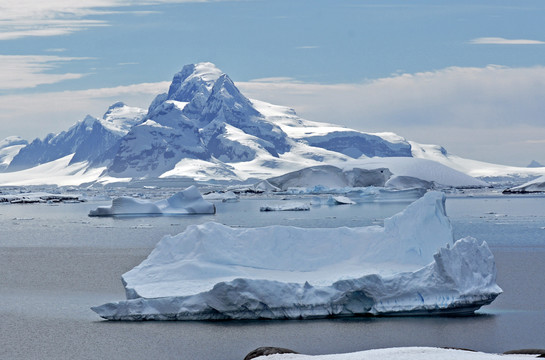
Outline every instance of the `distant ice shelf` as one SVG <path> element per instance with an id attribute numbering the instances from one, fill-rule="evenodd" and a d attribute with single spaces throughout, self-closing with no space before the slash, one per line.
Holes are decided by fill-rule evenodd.
<path id="1" fill-rule="evenodd" d="M 0 194 L 0 203 L 23 204 L 46 203 L 65 203 L 82 202 L 87 201 L 81 197 L 81 195 L 56 194 L 44 192 L 28 192 L 30 193 L 8 194 Z"/>
<path id="2" fill-rule="evenodd" d="M 214 214 L 216 211 L 215 205 L 203 199 L 198 189 L 194 186 L 191 186 L 186 189 L 173 195 L 166 199 L 154 202 L 152 201 L 137 199 L 129 197 L 120 197 L 113 199 L 111 206 L 102 206 L 89 212 L 89 216 L 105 216 L 128 215 L 172 215 L 195 214 Z"/>
<path id="3" fill-rule="evenodd" d="M 494 258 L 486 243 L 469 237 L 454 242 L 451 224 L 445 212 L 445 194 L 438 192 L 430 192 L 399 213 L 384 220 L 384 227 L 376 226 L 353 228 L 302 228 L 287 226 L 271 226 L 259 228 L 233 228 L 213 222 L 188 227 L 185 231 L 175 236 L 167 236 L 160 240 L 146 260 L 122 276 L 128 299 L 91 308 L 102 317 L 111 320 L 207 320 L 230 319 L 297 319 L 370 315 L 413 315 L 468 314 L 493 301 L 502 291 L 496 283 L 496 270 Z"/>
<path id="4" fill-rule="evenodd" d="M 294 202 L 289 202 L 284 204 L 270 205 L 264 205 L 260 207 L 260 211 L 262 212 L 277 211 L 308 211 L 310 210 L 310 206 L 311 205 L 302 203 Z"/>

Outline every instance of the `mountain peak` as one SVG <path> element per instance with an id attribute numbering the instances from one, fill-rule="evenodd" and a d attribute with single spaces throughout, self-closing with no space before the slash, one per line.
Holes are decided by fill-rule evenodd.
<path id="1" fill-rule="evenodd" d="M 200 93 L 206 97 L 208 96 L 217 79 L 224 73 L 213 64 L 208 62 L 203 62 L 201 63 L 185 65 L 180 72 L 179 72 L 174 76 L 168 92 L 168 99 L 185 102 L 191 101 L 194 97 Z"/>
<path id="2" fill-rule="evenodd" d="M 541 167 L 545 166 L 535 160 L 532 160 L 529 165 L 526 166 L 529 168 L 533 168 Z"/>
<path id="3" fill-rule="evenodd" d="M 87 127 L 92 127 L 93 125 L 97 120 L 96 118 L 90 115 L 86 115 L 84 119 L 82 120 L 82 124 L 83 124 Z"/>
<path id="4" fill-rule="evenodd" d="M 222 74 L 216 81 L 212 89 L 205 108 L 204 107 L 202 115 L 209 121 L 218 116 L 220 110 L 228 111 L 234 114 L 237 120 L 236 123 L 251 116 L 260 116 L 260 113 L 254 108 L 252 104 L 238 89 L 230 78 L 226 74 Z"/>
<path id="5" fill-rule="evenodd" d="M 127 105 L 124 102 L 120 101 L 119 101 L 115 103 L 111 105 L 110 105 L 107 111 L 108 112 L 117 108 L 121 108 Z"/>

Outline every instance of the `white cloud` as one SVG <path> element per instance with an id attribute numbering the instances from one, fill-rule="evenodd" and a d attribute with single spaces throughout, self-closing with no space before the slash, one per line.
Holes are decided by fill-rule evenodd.
<path id="1" fill-rule="evenodd" d="M 511 68 L 491 65 L 483 68 L 452 67 L 437 71 L 411 74 L 405 74 L 354 84 L 326 84 L 295 82 L 291 80 L 261 81 L 256 80 L 242 83 L 237 83 L 244 93 L 254 98 L 293 107 L 300 113 L 314 120 L 344 123 L 349 126 L 359 126 L 378 131 L 387 130 L 393 126 L 423 125 L 428 126 L 441 126 L 452 124 L 472 128 L 491 125 L 500 126 L 524 123 L 536 125 L 544 124 L 542 115 L 545 111 L 545 67 Z"/>
<path id="2" fill-rule="evenodd" d="M 545 67 L 515 68 L 488 66 L 483 68 L 452 67 L 437 71 L 412 74 L 403 74 L 357 84 L 318 84 L 289 81 L 265 82 L 254 81 L 237 84 L 242 92 L 253 98 L 291 107 L 302 117 L 317 121 L 332 122 L 369 132 L 393 131 L 409 139 L 424 143 L 437 143 L 446 147 L 449 151 L 462 156 L 495 162 L 517 164 L 517 159 L 524 158 L 522 164 L 545 153 L 545 142 L 536 142 L 535 139 L 545 138 Z"/>
<path id="3" fill-rule="evenodd" d="M 14 1 L 0 1 L 0 40 L 11 40 L 26 37 L 57 36 L 64 35 L 93 27 L 109 25 L 105 20 L 90 20 L 84 18 L 94 15 L 104 15 L 114 12 L 104 9 L 111 8 L 124 8 L 139 5 L 144 6 L 165 3 L 204 2 L 208 0 L 50 0 L 46 1 L 40 0 L 18 0 Z M 138 11 L 139 15 L 150 13 L 145 11 Z"/>
<path id="4" fill-rule="evenodd" d="M 46 52 L 56 52 L 58 53 L 67 51 L 67 49 L 65 48 L 48 48 L 50 49 L 45 49 Z"/>
<path id="5" fill-rule="evenodd" d="M 51 56 L 29 55 L 0 55 L 0 90 L 8 90 L 30 88 L 45 84 L 51 84 L 66 80 L 82 78 L 84 74 L 71 73 L 57 74 L 47 72 L 56 68 L 58 64 L 71 61 L 84 60 L 89 58 L 82 58 Z"/>
<path id="6" fill-rule="evenodd" d="M 507 39 L 499 37 L 479 37 L 481 38 L 476 38 L 469 41 L 470 44 L 484 44 L 505 45 L 528 45 L 545 44 L 544 41 L 525 39 Z"/>
<path id="7" fill-rule="evenodd" d="M 38 137 L 42 137 L 51 132 L 57 133 L 68 128 L 77 121 L 83 119 L 87 113 L 100 118 L 109 106 L 118 101 L 122 101 L 131 106 L 147 108 L 156 95 L 167 91 L 171 82 L 159 82 L 157 83 L 146 83 L 110 88 L 29 94 L 21 95 L 10 95 L 0 96 L 0 140 L 11 135 L 18 134 L 28 140 Z"/>

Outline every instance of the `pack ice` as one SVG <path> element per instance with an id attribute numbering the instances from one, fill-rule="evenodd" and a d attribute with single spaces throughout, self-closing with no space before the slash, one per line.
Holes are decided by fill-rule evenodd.
<path id="1" fill-rule="evenodd" d="M 103 216 L 126 215 L 170 215 L 193 214 L 214 214 L 216 210 L 214 204 L 204 200 L 198 189 L 194 186 L 191 186 L 186 189 L 173 195 L 169 198 L 153 202 L 153 201 L 144 200 L 127 197 L 120 197 L 113 199 L 111 206 L 102 206 L 89 212 L 89 216 Z"/>
<path id="2" fill-rule="evenodd" d="M 494 300 L 502 291 L 496 283 L 496 271 L 494 258 L 486 243 L 469 237 L 453 242 L 452 228 L 445 212 L 445 195 L 439 192 L 429 192 L 400 213 L 384 220 L 384 227 L 336 228 L 307 229 L 288 226 L 271 226 L 259 228 L 233 228 L 213 222 L 190 226 L 180 234 L 162 238 L 146 260 L 122 276 L 128 299 L 91 308 L 102 317 L 111 320 L 206 320 L 229 319 L 291 319 L 369 315 L 400 315 L 411 314 L 426 315 L 450 313 L 459 314 L 471 313 Z"/>

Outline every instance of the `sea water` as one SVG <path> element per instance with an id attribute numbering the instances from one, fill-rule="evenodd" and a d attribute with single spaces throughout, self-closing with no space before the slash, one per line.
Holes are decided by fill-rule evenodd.
<path id="1" fill-rule="evenodd" d="M 230 203 L 216 202 L 216 215 L 92 218 L 87 216 L 89 210 L 111 202 L 94 200 L 76 204 L 0 205 L 0 358 L 56 359 L 60 358 L 111 359 L 241 359 L 250 351 L 259 346 L 282 346 L 307 354 L 326 354 L 396 346 L 436 346 L 459 347 L 491 352 L 545 346 L 545 287 L 543 259 L 545 255 L 545 196 L 506 196 L 498 194 L 449 195 L 446 206 L 456 237 L 470 236 L 486 240 L 495 256 L 498 269 L 498 283 L 505 291 L 493 303 L 470 317 L 427 317 L 365 318 L 299 321 L 156 322 L 104 322 L 88 307 L 125 298 L 119 275 L 141 262 L 163 235 L 180 233 L 190 224 L 214 221 L 233 226 L 263 226 L 278 224 L 306 227 L 325 227 L 382 225 L 383 219 L 400 211 L 408 205 L 408 201 L 362 202 L 356 205 L 311 205 L 311 211 L 289 212 L 259 212 L 263 204 L 278 204 L 286 201 L 311 202 L 311 197 L 282 199 L 257 197 Z"/>

